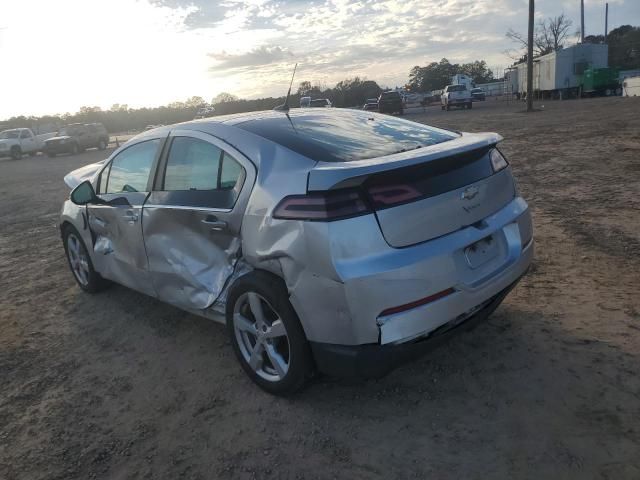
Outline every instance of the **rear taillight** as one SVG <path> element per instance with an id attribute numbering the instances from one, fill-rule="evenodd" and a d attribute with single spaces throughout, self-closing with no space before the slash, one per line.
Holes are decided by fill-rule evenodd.
<path id="1" fill-rule="evenodd" d="M 507 167 L 508 163 L 505 158 L 497 148 L 493 148 L 489 154 L 491 163 L 494 173 L 496 173 Z"/>
<path id="2" fill-rule="evenodd" d="M 278 204 L 274 211 L 273 218 L 318 221 L 332 221 L 371 213 L 359 190 L 349 190 L 314 192 L 304 195 L 294 195 L 286 197 Z"/>

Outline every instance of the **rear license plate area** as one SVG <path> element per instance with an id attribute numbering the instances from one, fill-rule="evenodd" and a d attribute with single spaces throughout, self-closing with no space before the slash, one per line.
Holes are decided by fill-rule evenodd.
<path id="1" fill-rule="evenodd" d="M 491 235 L 480 240 L 465 248 L 464 253 L 466 261 L 470 268 L 475 269 L 485 264 L 497 256 L 499 251 L 497 242 L 493 236 Z"/>

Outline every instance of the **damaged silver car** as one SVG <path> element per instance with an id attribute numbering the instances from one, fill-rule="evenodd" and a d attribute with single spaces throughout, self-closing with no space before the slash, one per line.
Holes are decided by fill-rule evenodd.
<path id="1" fill-rule="evenodd" d="M 273 111 L 222 116 L 147 131 L 118 148 L 106 161 L 73 171 L 64 179 L 73 190 L 64 205 L 60 225 L 68 262 L 78 284 L 86 292 L 96 292 L 113 281 L 204 317 L 226 324 L 237 358 L 250 378 L 269 393 L 286 394 L 300 389 L 316 370 L 333 375 L 379 376 L 463 325 L 470 325 L 488 316 L 527 270 L 533 255 L 532 224 L 527 203 L 519 195 L 508 163 L 498 149 L 500 135 L 453 132 L 370 112 L 330 109 L 300 109 L 288 113 Z"/>

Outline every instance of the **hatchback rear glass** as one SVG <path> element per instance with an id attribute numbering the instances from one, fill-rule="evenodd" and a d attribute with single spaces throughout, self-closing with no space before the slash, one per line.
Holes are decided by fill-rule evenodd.
<path id="1" fill-rule="evenodd" d="M 289 115 L 285 114 L 252 120 L 236 124 L 240 128 L 251 132 L 283 146 L 315 161 L 346 162 L 369 159 L 429 146 L 457 138 L 456 133 L 389 116 L 377 115 L 361 111 L 342 111 L 334 109 L 323 109 L 307 113 L 299 113 L 292 110 Z"/>

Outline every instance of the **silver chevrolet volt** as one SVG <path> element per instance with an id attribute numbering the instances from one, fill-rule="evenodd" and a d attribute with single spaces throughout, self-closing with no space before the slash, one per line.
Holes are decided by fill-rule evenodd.
<path id="1" fill-rule="evenodd" d="M 80 288 L 95 293 L 113 281 L 190 312 L 225 323 L 241 367 L 258 386 L 273 394 L 287 394 L 299 390 L 314 373 L 368 377 L 380 376 L 461 328 L 481 321 L 495 309 L 528 268 L 533 255 L 532 224 L 527 202 L 519 195 L 507 161 L 498 149 L 500 135 L 453 132 L 367 111 L 332 109 L 294 109 L 223 116 L 149 130 L 122 145 L 105 161 L 80 168 L 64 177 L 68 186 L 73 189 L 61 212 L 60 228 L 69 265 Z"/>

